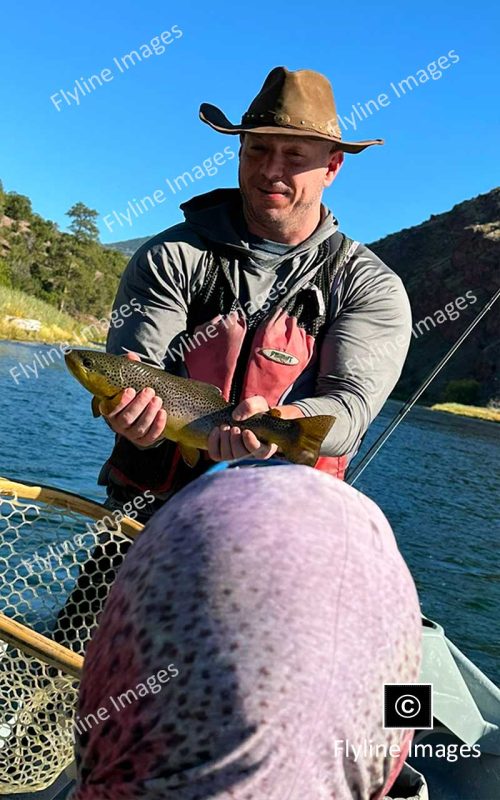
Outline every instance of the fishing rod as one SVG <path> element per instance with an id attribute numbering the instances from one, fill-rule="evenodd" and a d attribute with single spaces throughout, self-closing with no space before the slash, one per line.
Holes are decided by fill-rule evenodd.
<path id="1" fill-rule="evenodd" d="M 352 486 L 368 466 L 395 430 L 414 406 L 417 401 L 438 374 L 444 367 L 482 319 L 488 313 L 500 296 L 499 288 L 463 333 L 448 352 L 433 369 L 421 385 L 408 400 L 391 422 L 374 443 L 356 467 L 349 472 L 346 481 Z"/>

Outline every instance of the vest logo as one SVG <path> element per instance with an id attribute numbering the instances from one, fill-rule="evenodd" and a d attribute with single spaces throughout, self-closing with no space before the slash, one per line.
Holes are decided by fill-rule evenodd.
<path id="1" fill-rule="evenodd" d="M 299 363 L 299 359 L 285 351 L 272 349 L 261 349 L 260 353 L 268 359 L 277 363 L 287 365 L 296 365 Z"/>

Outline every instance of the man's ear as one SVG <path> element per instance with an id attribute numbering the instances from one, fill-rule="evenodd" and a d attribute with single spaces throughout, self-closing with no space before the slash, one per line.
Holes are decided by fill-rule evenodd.
<path id="1" fill-rule="evenodd" d="M 344 159 L 344 155 L 343 151 L 339 150 L 335 150 L 330 153 L 330 159 L 328 165 L 328 170 L 325 177 L 325 187 L 330 186 L 333 181 L 338 173 L 343 163 Z"/>
<path id="2" fill-rule="evenodd" d="M 331 160 L 334 162 L 335 168 L 340 169 L 341 166 L 344 160 L 344 152 L 341 150 L 334 150 L 331 154 Z"/>

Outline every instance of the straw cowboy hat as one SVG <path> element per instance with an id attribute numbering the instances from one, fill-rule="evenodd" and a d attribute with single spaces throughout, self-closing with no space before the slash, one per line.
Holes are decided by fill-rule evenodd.
<path id="1" fill-rule="evenodd" d="M 342 141 L 331 83 L 320 73 L 310 70 L 289 71 L 286 67 L 276 67 L 268 75 L 260 91 L 244 114 L 240 124 L 233 125 L 220 109 L 209 103 L 201 104 L 199 114 L 201 120 L 219 132 L 227 134 L 238 134 L 248 132 L 263 134 L 275 134 L 298 135 L 328 140 L 337 144 L 339 149 L 348 153 L 358 153 L 372 145 L 385 143 L 382 139 L 366 140 L 354 142 Z"/>

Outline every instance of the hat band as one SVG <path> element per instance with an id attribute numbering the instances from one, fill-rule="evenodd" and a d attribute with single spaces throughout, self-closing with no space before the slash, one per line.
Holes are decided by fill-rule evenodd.
<path id="1" fill-rule="evenodd" d="M 341 133 L 336 118 L 333 118 L 324 122 L 314 122 L 309 120 L 291 116 L 284 112 L 270 111 L 262 113 L 256 113 L 248 111 L 242 115 L 242 125 L 249 125 L 257 127 L 263 125 L 275 125 L 279 127 L 291 127 L 296 129 L 315 132 L 341 139 Z"/>

